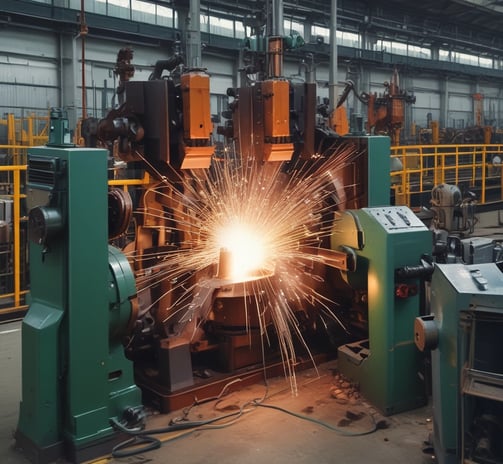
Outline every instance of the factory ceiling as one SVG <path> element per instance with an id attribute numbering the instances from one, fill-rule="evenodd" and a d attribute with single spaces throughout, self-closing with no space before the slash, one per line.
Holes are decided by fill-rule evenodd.
<path id="1" fill-rule="evenodd" d="M 402 36 L 407 37 L 407 31 L 410 30 L 409 39 L 425 43 L 426 45 L 453 46 L 471 51 L 500 55 L 503 38 L 503 0 L 423 0 L 419 2 L 412 2 L 408 0 L 360 0 L 359 2 L 341 1 L 341 6 L 351 8 L 351 4 L 359 3 L 367 9 L 370 15 L 370 19 L 378 22 L 382 19 L 387 19 L 399 29 L 401 21 Z"/>
<path id="2" fill-rule="evenodd" d="M 428 46 L 450 47 L 454 49 L 496 56 L 501 56 L 503 45 L 503 0 L 423 0 L 419 3 L 408 0 L 337 0 L 337 24 L 339 29 L 349 31 L 374 33 L 379 37 Z M 331 19 L 329 13 L 332 0 L 283 0 L 283 6 L 285 19 L 292 18 L 299 21 L 308 20 L 317 24 L 328 26 Z M 256 11 L 264 11 L 266 2 L 262 0 L 252 0 L 246 3 L 239 0 L 201 0 L 201 10 L 217 12 L 234 17 L 243 17 L 252 15 Z M 170 0 L 176 5 L 187 0 Z"/>
<path id="3" fill-rule="evenodd" d="M 376 1 L 368 0 L 363 2 L 367 5 L 382 8 L 389 10 L 394 10 L 410 17 L 422 20 L 430 20 L 444 23 L 477 28 L 481 28 L 486 31 L 493 31 L 501 36 L 501 23 L 503 19 L 503 0 L 422 0 L 421 2 L 415 3 L 408 0 L 396 0 Z"/>
<path id="4" fill-rule="evenodd" d="M 428 47 L 436 47 L 501 58 L 503 54 L 503 0 L 422 0 L 418 3 L 407 0 L 337 0 L 337 26 L 340 30 L 367 34 L 368 38 L 387 39 Z M 64 25 L 70 28 L 75 21 L 75 14 L 62 8 L 51 7 L 37 2 L 2 0 L 0 11 L 0 23 L 19 22 L 43 25 L 52 20 L 60 28 Z M 237 20 L 246 20 L 253 25 L 255 15 L 264 17 L 267 1 L 272 5 L 272 0 L 200 0 L 201 12 Z M 302 23 L 306 21 L 326 27 L 330 25 L 331 17 L 330 13 L 331 0 L 283 0 L 284 17 Z M 148 0 L 154 3 L 171 6 L 175 8 L 187 8 L 190 0 Z M 106 34 L 107 29 L 124 31 L 123 21 L 119 27 L 112 27 L 114 19 L 109 19 L 100 33 Z M 100 26 L 99 18 L 95 18 L 94 29 Z M 154 35 L 156 31 L 147 31 L 146 34 Z M 149 25 L 142 25 L 142 30 L 147 30 Z"/>

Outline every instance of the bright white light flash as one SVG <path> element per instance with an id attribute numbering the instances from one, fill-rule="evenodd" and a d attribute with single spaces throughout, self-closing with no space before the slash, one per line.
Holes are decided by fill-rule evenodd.
<path id="1" fill-rule="evenodd" d="M 266 245 L 262 234 L 255 225 L 255 227 L 236 221 L 222 227 L 218 234 L 218 243 L 220 248 L 224 248 L 231 253 L 231 262 L 230 277 L 233 279 L 239 279 L 251 276 L 267 265 L 266 262 L 268 258 L 267 254 Z"/>

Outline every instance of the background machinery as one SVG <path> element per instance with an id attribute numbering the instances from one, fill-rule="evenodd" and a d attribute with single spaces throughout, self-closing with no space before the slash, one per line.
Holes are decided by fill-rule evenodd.
<path id="1" fill-rule="evenodd" d="M 385 92 L 379 96 L 375 93 L 363 93 L 358 97 L 368 105 L 367 116 L 367 132 L 377 134 L 387 134 L 391 139 L 391 144 L 396 145 L 400 144 L 400 134 L 405 122 L 405 114 L 406 104 L 412 104 L 416 102 L 416 97 L 407 93 L 406 91 L 400 88 L 398 70 L 395 68 L 390 82 L 384 82 Z"/>

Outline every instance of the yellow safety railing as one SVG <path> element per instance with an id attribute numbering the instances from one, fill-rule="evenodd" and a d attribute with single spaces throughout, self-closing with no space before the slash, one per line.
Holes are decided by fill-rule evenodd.
<path id="1" fill-rule="evenodd" d="M 12 235 L 5 244 L 0 241 L 0 322 L 22 317 L 28 306 L 26 302 L 26 296 L 29 292 L 29 280 L 27 276 L 28 261 L 27 256 L 27 243 L 26 228 L 22 228 L 27 221 L 25 206 L 22 201 L 26 198 L 24 191 L 26 183 L 24 174 L 27 169 L 27 165 L 0 165 L 0 200 L 7 199 L 12 200 L 12 224 L 5 224 L 12 231 Z M 127 190 L 131 187 L 150 183 L 150 176 L 146 174 L 142 179 L 114 179 L 109 181 L 109 185 Z M 27 147 L 16 145 L 0 145 L 0 151 L 7 148 L 15 149 L 20 155 L 26 157 Z M 3 287 L 10 290 L 5 292 Z"/>
<path id="2" fill-rule="evenodd" d="M 9 159 L 9 164 L 18 165 L 26 164 L 25 151 L 26 147 L 30 147 L 44 144 L 48 141 L 50 121 L 49 111 L 47 114 L 42 116 L 34 114 L 29 115 L 24 117 L 16 118 L 14 114 L 10 113 L 6 115 L 4 119 L 0 119 L 0 125 L 6 126 L 6 140 L 7 145 L 3 146 Z"/>
<path id="3" fill-rule="evenodd" d="M 0 295 L 0 320 L 4 319 L 5 315 L 17 313 L 27 308 L 25 298 L 28 291 L 26 248 L 26 237 L 22 237 L 21 231 L 23 222 L 26 221 L 26 217 L 22 214 L 22 201 L 25 197 L 22 186 L 26 183 L 23 178 L 23 174 L 26 170 L 26 165 L 4 165 L 0 167 L 0 176 L 5 176 L 7 181 L 0 185 L 9 185 L 11 189 L 2 191 L 2 199 L 10 199 L 12 202 L 12 224 L 5 224 L 8 228 L 12 227 L 12 242 L 9 238 L 3 245 L 2 255 L 4 259 L 0 260 L 0 264 L 5 269 L 0 269 L 0 274 L 2 281 L 4 287 L 10 290 Z M 14 147 L 18 150 L 27 147 Z"/>
<path id="4" fill-rule="evenodd" d="M 503 173 L 501 161 L 503 160 L 503 144 L 475 144 L 471 145 L 418 145 L 396 146 L 391 148 L 391 184 L 395 194 L 395 203 L 399 205 L 406 205 L 410 207 L 420 206 L 428 196 L 434 186 L 444 183 L 457 185 L 468 188 L 476 193 L 478 203 L 482 204 L 503 199 Z"/>

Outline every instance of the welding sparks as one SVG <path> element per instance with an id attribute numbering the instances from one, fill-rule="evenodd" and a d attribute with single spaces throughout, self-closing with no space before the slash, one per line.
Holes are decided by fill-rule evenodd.
<path id="1" fill-rule="evenodd" d="M 266 337 L 269 324 L 273 324 L 285 370 L 295 392 L 296 339 L 308 351 L 297 316 L 307 306 L 317 306 L 321 318 L 330 317 L 341 323 L 331 308 L 331 301 L 318 290 L 325 277 L 319 270 L 320 264 L 326 264 L 322 256 L 311 251 L 325 245 L 332 229 L 335 209 L 343 207 L 346 194 L 341 185 L 341 172 L 348 164 L 353 163 L 359 154 L 353 146 L 339 145 L 329 156 L 288 165 L 270 164 L 258 165 L 255 161 L 242 162 L 229 158 L 216 160 L 209 171 L 198 171 L 185 176 L 175 187 L 162 182 L 148 190 L 143 197 L 145 220 L 161 225 L 165 251 L 149 252 L 137 249 L 129 258 L 136 263 L 139 294 L 150 292 L 156 286 L 161 288 L 160 296 L 148 298 L 140 314 L 161 312 L 163 323 L 177 326 L 177 334 L 190 332 L 190 337 L 200 336 L 202 323 L 210 316 L 213 307 L 201 295 L 204 287 L 208 296 L 222 285 L 222 279 L 235 283 L 242 282 L 245 297 L 254 296 L 262 336 Z M 230 261 L 223 270 L 222 252 Z M 163 304 L 170 307 L 159 309 Z"/>

